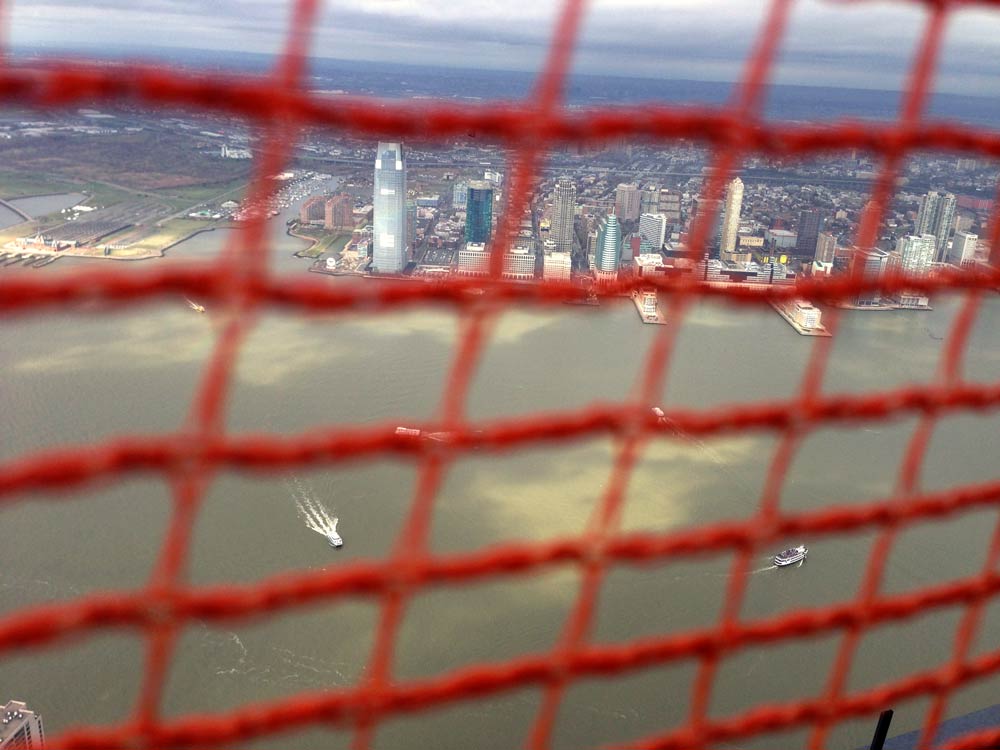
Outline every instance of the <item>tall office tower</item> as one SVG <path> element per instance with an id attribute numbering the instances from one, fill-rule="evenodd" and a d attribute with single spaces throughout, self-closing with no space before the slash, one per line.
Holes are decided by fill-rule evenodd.
<path id="1" fill-rule="evenodd" d="M 900 256 L 902 273 L 908 276 L 921 277 L 928 275 L 935 255 L 935 249 L 936 237 L 932 234 L 925 234 L 921 236 L 905 236 L 897 240 L 896 249 Z"/>
<path id="2" fill-rule="evenodd" d="M 401 144 L 392 142 L 379 142 L 377 150 L 374 175 L 374 220 L 372 266 L 376 273 L 401 273 L 407 262 L 406 233 L 406 172 L 404 155 Z"/>
<path id="3" fill-rule="evenodd" d="M 299 220 L 301 224 L 323 223 L 325 218 L 325 205 L 327 199 L 323 196 L 313 196 L 305 201 L 300 207 Z"/>
<path id="4" fill-rule="evenodd" d="M 933 234 L 936 238 L 936 249 L 935 260 L 942 261 L 947 250 L 947 244 L 954 219 L 957 201 L 954 194 L 943 191 L 930 191 L 922 199 L 916 223 L 914 234 L 920 236 L 927 234 Z"/>
<path id="5" fill-rule="evenodd" d="M 663 188 L 660 192 L 658 212 L 666 215 L 668 222 L 675 224 L 680 223 L 681 219 L 681 195 L 676 192 L 672 192 Z"/>
<path id="6" fill-rule="evenodd" d="M 815 249 L 814 260 L 818 262 L 827 263 L 832 263 L 836 255 L 837 245 L 837 240 L 834 235 L 826 232 L 821 232 L 817 237 Z"/>
<path id="7" fill-rule="evenodd" d="M 633 183 L 629 184 L 622 183 L 617 186 L 616 192 L 615 213 L 622 220 L 635 220 L 639 218 L 641 205 L 641 199 L 640 192 L 637 185 Z"/>
<path id="8" fill-rule="evenodd" d="M 866 280 L 880 280 L 887 271 L 890 257 L 889 253 L 876 248 L 868 250 L 856 250 L 851 261 L 855 264 L 862 264 L 861 275 Z M 883 304 L 883 291 L 876 289 L 860 293 L 852 300 L 854 305 L 860 307 L 866 307 L 879 306 Z"/>
<path id="9" fill-rule="evenodd" d="M 661 252 L 666 236 L 667 220 L 665 214 L 651 213 L 645 213 L 640 216 L 639 230 L 639 234 L 642 239 L 649 244 L 653 252 Z"/>
<path id="10" fill-rule="evenodd" d="M 640 196 L 640 217 L 642 213 L 658 213 L 660 190 L 658 186 L 652 185 L 641 191 Z"/>
<path id="11" fill-rule="evenodd" d="M 813 257 L 816 251 L 818 236 L 823 227 L 823 219 L 819 210 L 815 209 L 800 211 L 798 220 L 797 235 L 795 254 L 804 257 Z"/>
<path id="12" fill-rule="evenodd" d="M 740 178 L 736 177 L 728 186 L 724 206 L 720 231 L 720 251 L 726 253 L 732 253 L 736 246 L 744 186 Z"/>
<path id="13" fill-rule="evenodd" d="M 454 208 L 459 209 L 463 208 L 466 206 L 468 194 L 468 183 L 463 181 L 464 182 L 458 182 L 454 185 L 452 203 Z"/>
<path id="14" fill-rule="evenodd" d="M 471 181 L 468 186 L 468 194 L 466 206 L 466 216 L 465 239 L 467 243 L 486 243 L 490 241 L 492 225 L 493 193 L 493 187 L 491 183 L 484 181 Z"/>
<path id="15" fill-rule="evenodd" d="M 33 750 L 43 747 L 44 739 L 41 716 L 28 709 L 24 702 L 10 700 L 0 711 L 0 750 Z"/>
<path id="16" fill-rule="evenodd" d="M 621 256 L 622 237 L 620 224 L 616 215 L 612 213 L 603 221 L 598 233 L 595 257 L 595 268 L 599 278 L 603 277 L 612 279 L 616 278 Z"/>
<path id="17" fill-rule="evenodd" d="M 576 188 L 572 180 L 567 177 L 562 177 L 558 181 L 554 191 L 553 209 L 550 235 L 556 244 L 555 252 L 571 253 L 573 248 Z"/>
<path id="18" fill-rule="evenodd" d="M 353 229 L 355 225 L 353 214 L 354 202 L 349 194 L 339 194 L 326 201 L 324 213 L 324 228 L 329 230 L 338 229 Z"/>
<path id="19" fill-rule="evenodd" d="M 955 234 L 947 259 L 948 263 L 958 266 L 974 261 L 978 240 L 978 235 L 964 231 L 960 231 Z"/>
<path id="20" fill-rule="evenodd" d="M 936 237 L 932 234 L 925 234 L 921 236 L 907 236 L 899 239 L 896 246 L 901 272 L 910 277 L 921 278 L 929 275 L 936 251 L 935 247 Z M 909 289 L 901 289 L 895 294 L 896 302 L 900 307 L 915 308 L 929 308 L 929 300 L 926 294 L 920 291 Z"/>

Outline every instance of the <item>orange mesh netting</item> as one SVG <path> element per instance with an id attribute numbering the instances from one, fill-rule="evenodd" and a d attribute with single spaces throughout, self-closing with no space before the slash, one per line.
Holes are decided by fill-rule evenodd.
<path id="1" fill-rule="evenodd" d="M 658 328 L 634 393 L 625 402 L 472 424 L 464 416 L 468 388 L 498 315 L 513 306 L 548 306 L 579 294 L 567 284 L 521 285 L 500 281 L 501 252 L 492 253 L 492 280 L 451 280 L 437 284 L 324 283 L 324 279 L 278 278 L 268 268 L 263 217 L 214 261 L 198 264 L 123 270 L 102 267 L 64 274 L 9 274 L 0 280 L 0 308 L 7 317 L 65 308 L 112 309 L 181 293 L 211 302 L 225 317 L 184 428 L 174 433 L 124 435 L 93 445 L 56 447 L 0 464 L 0 497 L 13 503 L 30 491 L 71 491 L 139 473 L 163 476 L 173 487 L 173 514 L 157 565 L 146 587 L 20 610 L 0 618 L 0 651 L 8 655 L 115 628 L 140 631 L 148 641 L 141 694 L 132 715 L 118 725 L 81 727 L 51 739 L 51 748 L 232 746 L 254 738 L 319 724 L 352 728 L 357 748 L 369 747 L 381 720 L 530 686 L 542 691 L 528 746 L 547 748 L 561 701 L 573 681 L 695 658 L 699 665 L 686 722 L 630 744 L 642 748 L 693 748 L 788 729 L 811 729 L 811 746 L 821 748 L 832 725 L 919 696 L 931 698 L 923 739 L 928 744 L 954 690 L 1000 671 L 1000 649 L 972 657 L 971 648 L 985 607 L 1000 590 L 1000 523 L 979 575 L 907 593 L 887 595 L 879 589 L 894 537 L 904 524 L 997 505 L 1000 480 L 925 493 L 916 481 L 936 422 L 944 414 L 990 410 L 1000 404 L 1000 384 L 971 384 L 962 378 L 962 361 L 981 296 L 1000 284 L 996 270 L 871 281 L 858 273 L 766 291 L 711 287 L 693 278 L 664 278 L 654 283 L 669 300 L 672 324 Z M 854 245 L 872 247 L 902 159 L 915 150 L 935 149 L 993 157 L 1000 155 L 1000 136 L 955 124 L 921 121 L 947 16 L 965 2 L 926 0 L 927 24 L 914 58 L 900 115 L 894 123 L 812 125 L 763 122 L 758 112 L 793 2 L 774 0 L 730 104 L 719 108 L 565 109 L 561 93 L 584 7 L 581 0 L 564 3 L 546 64 L 530 97 L 503 107 L 318 98 L 302 84 L 308 35 L 318 9 L 315 0 L 297 0 L 284 55 L 268 76 L 231 78 L 197 76 L 160 66 L 119 68 L 76 63 L 0 68 L 0 99 L 12 105 L 59 108 L 94 102 L 150 107 L 186 107 L 242 118 L 265 129 L 250 198 L 266 196 L 264 176 L 281 171 L 300 128 L 318 127 L 352 137 L 448 141 L 474 130 L 512 151 L 511 188 L 495 246 L 506 247 L 529 200 L 540 158 L 549 146 L 629 137 L 653 142 L 690 139 L 711 148 L 714 161 L 702 194 L 715 201 L 745 155 L 801 155 L 856 147 L 882 156 L 881 167 Z M 791 296 L 831 303 L 874 288 L 897 289 L 951 290 L 965 299 L 943 348 L 937 378 L 930 384 L 867 394 L 833 396 L 821 392 L 831 340 L 817 337 L 797 395 L 787 400 L 704 410 L 668 410 L 669 428 L 649 413 L 662 388 L 682 314 L 698 298 L 712 297 L 752 306 Z M 383 311 L 433 305 L 456 309 L 464 324 L 437 418 L 419 428 L 452 433 L 447 445 L 411 441 L 388 425 L 333 425 L 293 436 L 226 433 L 223 419 L 236 356 L 260 308 L 282 307 L 299 312 Z M 246 585 L 190 586 L 185 575 L 193 529 L 208 482 L 217 470 L 268 471 L 324 466 L 394 454 L 420 465 L 415 495 L 393 553 L 386 559 L 282 576 Z M 285 611 L 348 597 L 370 597 L 382 606 L 373 651 L 360 684 L 209 714 L 164 718 L 159 711 L 165 678 L 181 630 L 194 621 L 213 623 Z M 473 449 L 490 451 L 598 435 L 616 437 L 612 477 L 583 535 L 531 544 L 510 544 L 458 554 L 432 555 L 427 541 L 436 496 L 450 464 Z M 515 575 L 571 565 L 582 571 L 579 593 L 553 650 L 465 667 L 428 678 L 398 681 L 391 672 L 394 647 L 408 600 L 425 588 Z M 626 484 L 646 442 L 674 434 L 721 436 L 751 430 L 779 435 L 757 510 L 746 519 L 653 534 L 620 532 Z M 713 551 L 734 553 L 723 610 L 715 626 L 608 645 L 588 641 L 603 578 L 613 566 Z M 822 426 L 884 420 L 903 415 L 918 415 L 892 498 L 790 514 L 778 503 L 788 468 L 804 436 Z M 860 589 L 854 600 L 762 619 L 741 619 L 750 561 L 781 536 L 877 531 Z M 719 661 L 743 648 L 824 635 L 841 636 L 824 694 L 720 717 L 708 716 Z M 861 692 L 849 692 L 846 681 L 860 639 L 869 628 L 946 606 L 964 608 L 949 659 L 935 668 Z M 688 236 L 691 255 L 699 258 L 711 227 L 704 211 Z M 984 747 L 1000 741 L 1000 729 L 952 742 L 951 747 Z M 996 206 L 988 224 L 996 248 L 1000 225 Z M 634 288 L 625 281 L 612 293 Z"/>

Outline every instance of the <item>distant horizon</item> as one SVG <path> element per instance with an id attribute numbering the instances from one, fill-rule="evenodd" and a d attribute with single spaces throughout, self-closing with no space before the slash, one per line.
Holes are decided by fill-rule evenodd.
<path id="1" fill-rule="evenodd" d="M 218 60 L 273 61 L 277 55 L 260 52 L 189 47 L 171 47 L 152 45 L 120 45 L 112 48 L 107 45 L 77 45 L 71 48 L 61 45 L 39 44 L 31 46 L 14 44 L 7 50 L 17 60 L 34 57 L 125 61 L 166 60 L 185 67 L 197 57 L 212 57 Z M 444 63 L 435 65 L 419 62 L 400 62 L 375 59 L 345 58 L 309 54 L 309 62 L 354 68 L 356 73 L 379 68 L 386 72 L 402 67 L 432 71 L 484 74 L 513 74 L 533 78 L 540 72 L 536 69 L 527 69 L 492 67 L 474 67 Z M 592 78 L 606 80 L 670 82 L 681 84 L 705 84 L 731 87 L 739 84 L 739 79 L 678 77 L 596 72 L 591 70 L 569 70 L 567 80 Z M 767 87 L 778 89 L 826 90 L 844 92 L 881 93 L 899 95 L 904 89 L 875 86 L 841 85 L 825 82 L 809 83 L 769 82 Z M 981 93 L 942 91 L 931 91 L 930 97 L 952 97 L 974 99 L 1000 103 L 1000 96 Z M 256 71 L 268 68 L 267 64 L 252 66 Z M 239 71 L 241 66 L 231 66 L 234 71 Z M 314 72 L 310 77 L 323 77 Z"/>

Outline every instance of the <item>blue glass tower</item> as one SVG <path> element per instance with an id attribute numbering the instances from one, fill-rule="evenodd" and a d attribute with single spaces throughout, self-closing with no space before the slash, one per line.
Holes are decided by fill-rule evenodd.
<path id="1" fill-rule="evenodd" d="M 609 273 L 613 273 L 618 270 L 621 257 L 621 247 L 622 241 L 621 228 L 616 215 L 610 214 L 604 221 L 599 229 L 595 257 L 595 264 L 596 270 Z"/>
<path id="2" fill-rule="evenodd" d="M 373 254 L 372 267 L 374 271 L 382 273 L 401 273 L 407 262 L 406 206 L 406 172 L 404 156 L 401 143 L 379 142 L 377 149 L 374 176 L 374 187 Z"/>
<path id="3" fill-rule="evenodd" d="M 484 181 L 471 181 L 468 186 L 466 209 L 466 218 L 465 239 L 467 243 L 489 243 L 492 225 L 493 187 L 491 183 Z"/>

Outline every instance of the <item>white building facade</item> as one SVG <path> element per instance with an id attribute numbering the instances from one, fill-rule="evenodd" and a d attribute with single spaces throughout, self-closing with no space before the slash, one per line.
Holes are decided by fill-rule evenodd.
<path id="1" fill-rule="evenodd" d="M 655 252 L 659 252 L 662 248 L 666 239 L 667 219 L 664 214 L 656 213 L 645 213 L 640 215 L 639 226 L 639 233 L 643 240 L 647 241 Z"/>
<path id="2" fill-rule="evenodd" d="M 736 247 L 737 237 L 744 190 L 744 185 L 741 178 L 737 177 L 728 185 L 724 206 L 720 237 L 720 252 L 731 253 Z"/>
<path id="3" fill-rule="evenodd" d="M 543 278 L 547 281 L 569 281 L 571 277 L 572 267 L 572 259 L 569 253 L 554 252 L 544 256 L 543 263 Z"/>
<path id="4" fill-rule="evenodd" d="M 947 262 L 956 266 L 961 266 L 969 264 L 975 261 L 976 251 L 979 238 L 978 235 L 963 231 L 958 231 L 955 235 L 947 258 Z"/>
<path id="5" fill-rule="evenodd" d="M 24 702 L 10 700 L 0 711 L 0 750 L 35 750 L 43 747 L 44 737 L 41 717 L 33 711 L 29 710 Z"/>

